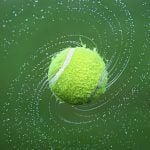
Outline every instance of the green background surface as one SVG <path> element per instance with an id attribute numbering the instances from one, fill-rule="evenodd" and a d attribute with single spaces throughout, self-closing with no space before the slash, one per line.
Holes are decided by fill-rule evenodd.
<path id="1" fill-rule="evenodd" d="M 73 149 L 80 149 L 121 150 L 150 150 L 150 0 L 50 0 L 0 0 L 0 98 L 0 149 L 4 150 L 15 149 Z M 100 97 L 99 101 L 84 105 L 78 106 L 74 106 L 64 103 L 59 103 L 50 91 L 47 79 L 48 68 L 53 54 L 69 46 L 75 47 L 82 45 L 80 40 L 90 48 L 96 48 L 103 57 L 108 66 L 109 79 L 106 93 Z"/>

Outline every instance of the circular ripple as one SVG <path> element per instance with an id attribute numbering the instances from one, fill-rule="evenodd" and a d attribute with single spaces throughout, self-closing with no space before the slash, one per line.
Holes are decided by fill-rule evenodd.
<path id="1" fill-rule="evenodd" d="M 136 98 L 144 88 L 140 83 L 134 84 L 132 78 L 136 75 L 138 66 L 132 60 L 134 53 L 134 38 L 135 30 L 134 21 L 128 8 L 121 0 L 115 1 L 111 1 L 110 4 L 104 1 L 60 1 L 49 5 L 45 4 L 42 9 L 38 8 L 38 0 L 33 1 L 35 2 L 21 3 L 22 13 L 19 14 L 19 10 L 14 10 L 15 8 L 11 11 L 14 15 L 12 23 L 16 21 L 15 17 L 23 16 L 19 23 L 10 29 L 13 33 L 10 38 L 14 40 L 20 48 L 25 44 L 34 45 L 25 47 L 31 49 L 37 50 L 28 58 L 19 71 L 18 75 L 12 82 L 7 93 L 7 99 L 2 108 L 2 125 L 4 129 L 5 137 L 8 143 L 14 145 L 13 149 L 26 147 L 37 149 L 46 148 L 63 147 L 67 149 L 72 143 L 71 148 L 77 145 L 83 148 L 90 148 L 92 143 L 96 148 L 101 142 L 101 145 L 110 149 L 113 147 L 110 144 L 112 139 L 118 139 L 119 133 L 115 132 L 110 126 L 110 122 L 121 122 L 125 123 L 128 121 L 127 108 L 132 104 L 136 104 Z M 107 90 L 105 94 L 101 96 L 99 101 L 88 104 L 76 106 L 70 105 L 62 102 L 60 103 L 51 92 L 49 88 L 48 79 L 47 75 L 52 56 L 66 47 L 71 47 L 80 46 L 84 44 L 91 49 L 96 48 L 103 58 L 106 63 L 108 74 L 108 79 Z M 131 129 L 133 133 L 140 133 L 133 128 L 138 128 L 138 124 L 132 125 L 139 122 L 141 118 L 134 118 L 131 124 L 120 125 L 120 131 L 123 137 L 129 134 Z M 144 82 L 148 78 L 149 74 L 139 73 L 138 76 Z M 146 41 L 143 45 L 144 48 L 148 47 L 148 31 L 145 32 Z M 32 14 L 26 17 L 21 15 L 32 8 Z M 134 141 L 129 138 L 128 143 L 129 147 L 134 144 Z M 119 144 L 124 145 L 124 138 L 119 138 Z M 82 143 L 82 138 L 85 141 L 90 141 L 90 144 Z M 10 25 L 6 20 L 2 21 L 6 23 L 4 28 Z M 143 110 L 136 111 L 136 106 L 134 116 Z M 130 73 L 129 66 L 134 67 Z M 143 56 L 147 52 L 143 50 Z M 18 41 L 22 39 L 22 44 Z M 144 25 L 147 29 L 148 24 Z M 70 140 L 70 134 L 73 137 Z M 142 63 L 143 57 L 140 58 Z M 10 50 L 6 50 L 8 54 Z M 39 9 L 37 14 L 36 9 Z M 143 108 L 147 107 L 144 104 Z M 131 137 L 135 134 L 130 134 Z M 18 46 L 12 45 L 16 48 Z M 38 39 L 39 43 L 35 40 Z"/>

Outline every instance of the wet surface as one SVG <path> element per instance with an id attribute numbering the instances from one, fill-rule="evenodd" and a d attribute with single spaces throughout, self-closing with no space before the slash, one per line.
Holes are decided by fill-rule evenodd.
<path id="1" fill-rule="evenodd" d="M 118 0 L 112 1 L 105 0 L 97 1 L 86 0 L 48 1 L 32 0 L 25 1 L 21 0 L 12 1 L 2 0 L 0 3 L 0 64 L 1 70 L 0 101 L 1 99 L 0 110 L 1 115 L 0 120 L 1 124 L 0 145 L 3 149 L 45 149 L 49 148 L 58 149 L 97 149 L 101 146 L 101 149 L 132 149 L 141 150 L 150 148 L 150 56 L 150 17 L 150 4 L 149 0 L 130 1 Z M 82 46 L 81 40 L 88 47 L 92 49 L 96 48 L 104 59 L 107 64 L 108 78 L 107 90 L 105 94 L 100 97 L 100 101 L 78 106 L 74 106 L 64 103 L 59 103 L 50 91 L 47 81 L 48 68 L 53 54 L 67 47 Z"/>

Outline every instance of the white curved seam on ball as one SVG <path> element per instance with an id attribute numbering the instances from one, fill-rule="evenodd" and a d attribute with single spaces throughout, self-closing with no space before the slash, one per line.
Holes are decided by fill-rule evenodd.
<path id="1" fill-rule="evenodd" d="M 62 66 L 56 74 L 50 81 L 49 83 L 51 84 L 56 82 L 64 71 L 69 64 L 74 53 L 76 48 L 71 48 Z"/>
<path id="2" fill-rule="evenodd" d="M 94 89 L 95 90 L 91 93 L 90 97 L 93 97 L 96 93 L 98 89 L 99 89 L 105 78 L 107 73 L 106 69 L 105 67 L 101 75 L 100 76 L 100 77 L 97 84 Z"/>

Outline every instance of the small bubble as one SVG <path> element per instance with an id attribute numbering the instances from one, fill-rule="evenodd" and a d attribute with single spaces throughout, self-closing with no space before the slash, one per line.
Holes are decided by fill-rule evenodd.
<path id="1" fill-rule="evenodd" d="M 40 18 L 44 19 L 46 17 L 43 16 Z"/>

